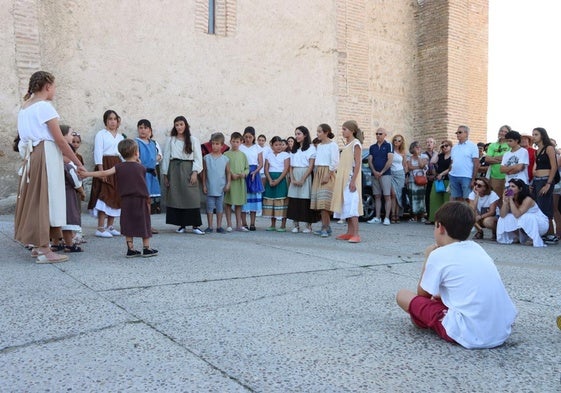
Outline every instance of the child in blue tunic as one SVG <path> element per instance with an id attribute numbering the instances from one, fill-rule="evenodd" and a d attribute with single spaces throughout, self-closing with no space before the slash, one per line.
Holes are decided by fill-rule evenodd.
<path id="1" fill-rule="evenodd" d="M 146 119 L 142 119 L 138 121 L 137 126 L 139 137 L 135 139 L 139 148 L 140 158 L 140 162 L 146 169 L 146 181 L 151 201 L 151 206 L 159 206 L 161 191 L 159 180 L 156 169 L 156 167 L 161 157 L 158 152 L 156 142 L 151 138 L 152 134 L 152 127 L 150 121 Z"/>

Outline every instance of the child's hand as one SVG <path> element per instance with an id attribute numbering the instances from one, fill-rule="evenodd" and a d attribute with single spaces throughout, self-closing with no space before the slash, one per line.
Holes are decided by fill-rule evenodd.
<path id="1" fill-rule="evenodd" d="M 196 172 L 192 172 L 190 179 L 190 184 L 192 185 L 196 185 L 198 181 L 198 174 Z"/>
<path id="2" fill-rule="evenodd" d="M 203 185 L 203 186 L 202 190 L 204 194 L 207 194 L 207 189 L 206 185 Z"/>
<path id="3" fill-rule="evenodd" d="M 224 192 L 228 192 L 230 188 L 230 184 L 226 184 L 226 186 L 224 188 Z"/>

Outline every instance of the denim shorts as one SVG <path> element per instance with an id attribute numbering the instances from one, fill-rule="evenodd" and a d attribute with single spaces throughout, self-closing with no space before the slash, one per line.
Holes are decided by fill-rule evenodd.
<path id="1" fill-rule="evenodd" d="M 223 194 L 219 196 L 208 196 L 207 194 L 206 201 L 206 209 L 207 213 L 212 213 L 216 208 L 216 213 L 223 213 L 224 209 L 224 194 Z"/>
<path id="2" fill-rule="evenodd" d="M 449 183 L 451 198 L 460 198 L 467 199 L 472 189 L 471 187 L 472 179 L 468 177 L 456 177 L 449 174 Z"/>

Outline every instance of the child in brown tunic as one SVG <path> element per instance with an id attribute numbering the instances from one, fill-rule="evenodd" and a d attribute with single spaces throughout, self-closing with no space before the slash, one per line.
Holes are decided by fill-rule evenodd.
<path id="1" fill-rule="evenodd" d="M 154 256 L 158 254 L 157 250 L 150 248 L 151 227 L 150 210 L 150 199 L 145 178 L 146 169 L 139 162 L 139 151 L 138 146 L 134 140 L 126 139 L 118 143 L 118 151 L 125 160 L 125 162 L 118 163 L 114 167 L 107 170 L 94 172 L 83 172 L 79 175 L 83 177 L 103 177 L 116 174 L 117 191 L 121 199 L 121 232 L 126 237 L 127 249 L 126 257 L 135 257 L 139 256 L 148 257 Z M 142 237 L 143 249 L 142 253 L 134 249 L 133 242 L 133 237 Z"/>

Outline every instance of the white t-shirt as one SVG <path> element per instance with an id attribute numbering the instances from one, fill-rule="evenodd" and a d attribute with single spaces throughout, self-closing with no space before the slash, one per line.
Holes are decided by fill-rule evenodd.
<path id="1" fill-rule="evenodd" d="M 60 118 L 50 101 L 39 101 L 23 109 L 21 109 L 18 114 L 17 127 L 21 142 L 22 145 L 31 141 L 33 146 L 37 146 L 40 142 L 45 140 L 54 141 L 53 137 L 48 129 L 47 122 L 55 118 Z"/>
<path id="2" fill-rule="evenodd" d="M 239 148 L 239 150 L 243 152 L 246 156 L 248 161 L 248 165 L 258 165 L 258 157 L 261 152 L 262 154 L 262 149 L 258 144 L 254 144 L 249 147 L 248 147 L 243 144 L 241 144 Z"/>
<path id="3" fill-rule="evenodd" d="M 500 199 L 498 195 L 493 191 L 488 195 L 482 196 L 480 196 L 477 202 L 477 211 L 480 215 L 483 208 L 489 208 L 490 205 L 494 202 L 499 200 Z M 467 198 L 472 201 L 476 199 L 476 195 L 472 190 Z M 500 215 L 500 210 L 498 206 L 497 205 L 496 212 L 495 211 L 496 215 Z"/>
<path id="4" fill-rule="evenodd" d="M 442 322 L 447 334 L 465 348 L 491 348 L 502 344 L 510 335 L 517 311 L 504 286 L 492 259 L 479 245 L 472 241 L 462 241 L 453 243 L 436 249 L 429 255 L 421 282 L 421 287 L 432 295 L 440 295 L 443 303 L 449 308 Z"/>
<path id="5" fill-rule="evenodd" d="M 272 150 L 267 154 L 266 159 L 269 163 L 269 172 L 281 172 L 281 174 L 284 170 L 284 162 L 287 158 L 289 159 L 290 158 L 290 154 L 286 152 L 280 152 L 277 156 Z"/>
<path id="6" fill-rule="evenodd" d="M 394 152 L 393 159 L 391 166 L 391 172 L 395 173 L 397 172 L 404 171 L 403 161 L 403 157 L 400 153 Z"/>
<path id="7" fill-rule="evenodd" d="M 120 156 L 118 149 L 118 145 L 120 141 L 124 140 L 124 136 L 118 131 L 114 137 L 111 132 L 106 129 L 101 129 L 96 135 L 94 141 L 94 161 L 95 165 L 101 165 L 103 162 L 103 156 Z"/>
<path id="8" fill-rule="evenodd" d="M 310 163 L 308 162 L 312 159 L 315 159 L 316 155 L 316 148 L 311 144 L 306 151 L 302 151 L 300 147 L 296 153 L 291 153 L 291 160 L 290 165 L 293 167 L 308 167 Z"/>
<path id="9" fill-rule="evenodd" d="M 325 144 L 319 143 L 316 148 L 316 157 L 314 165 L 317 166 L 329 166 L 329 171 L 335 171 L 339 163 L 339 154 L 338 145 L 334 142 L 330 142 Z"/>
<path id="10" fill-rule="evenodd" d="M 476 144 L 468 140 L 464 143 L 459 143 L 453 146 L 451 151 L 452 169 L 449 175 L 451 176 L 472 178 L 473 174 L 474 164 L 473 158 L 479 159 L 479 152 Z"/>
<path id="11" fill-rule="evenodd" d="M 519 179 L 524 181 L 524 183 L 529 184 L 529 181 L 527 168 L 529 164 L 529 158 L 528 151 L 524 148 L 519 148 L 516 152 L 511 151 L 507 152 L 503 155 L 501 165 L 506 166 L 511 166 L 519 164 L 525 164 L 524 168 L 520 172 L 513 174 L 505 174 L 505 185 L 507 185 L 510 179 Z"/>

